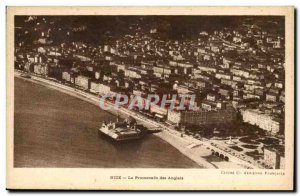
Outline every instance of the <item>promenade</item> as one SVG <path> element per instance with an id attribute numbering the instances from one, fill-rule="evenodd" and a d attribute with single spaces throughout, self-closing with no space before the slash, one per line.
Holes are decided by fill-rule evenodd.
<path id="1" fill-rule="evenodd" d="M 229 157 L 229 161 L 209 161 L 205 159 L 211 155 L 211 150 L 222 151 L 221 149 L 217 149 L 216 147 L 211 145 L 209 141 L 201 141 L 190 136 L 180 133 L 172 128 L 173 127 L 166 126 L 153 120 L 147 118 L 137 113 L 124 108 L 120 108 L 116 109 L 113 108 L 107 112 L 109 112 L 116 115 L 120 115 L 121 117 L 132 116 L 139 122 L 145 126 L 149 128 L 153 128 L 158 127 L 163 129 L 161 132 L 153 134 L 167 142 L 177 149 L 183 154 L 195 162 L 199 165 L 205 168 L 211 169 L 216 168 L 226 169 L 251 168 L 256 168 L 256 167 L 247 162 L 240 159 L 229 154 L 224 151 L 224 154 Z M 93 104 L 98 106 L 100 98 L 99 97 L 65 85 L 58 82 L 39 77 L 37 76 L 31 75 L 31 79 L 20 77 L 21 73 L 15 71 L 15 77 L 21 78 L 47 87 L 53 89 L 57 90 L 72 96 L 76 97 Z M 109 105 L 113 104 L 109 102 L 105 102 Z"/>

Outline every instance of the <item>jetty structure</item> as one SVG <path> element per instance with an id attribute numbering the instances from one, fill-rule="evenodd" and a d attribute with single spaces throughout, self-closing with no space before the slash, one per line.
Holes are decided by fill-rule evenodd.
<path id="1" fill-rule="evenodd" d="M 139 139 L 144 135 L 144 130 L 142 130 L 139 128 L 137 128 L 137 123 L 135 119 L 132 117 L 130 116 L 123 121 L 119 121 L 119 117 L 117 117 L 117 122 L 108 122 L 110 123 L 103 122 L 101 127 L 99 129 L 99 133 L 104 134 L 104 135 L 109 137 L 116 141 L 123 141 Z"/>

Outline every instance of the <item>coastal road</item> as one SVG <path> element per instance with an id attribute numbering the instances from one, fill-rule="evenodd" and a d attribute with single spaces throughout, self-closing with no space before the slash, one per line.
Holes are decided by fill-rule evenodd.
<path id="1" fill-rule="evenodd" d="M 231 168 L 251 168 L 256 169 L 258 167 L 226 152 L 221 149 L 215 147 L 210 144 L 210 141 L 201 141 L 194 138 L 190 136 L 184 135 L 182 138 L 180 133 L 172 128 L 159 123 L 153 120 L 147 118 L 137 113 L 121 107 L 119 109 L 114 111 L 109 111 L 115 114 L 120 113 L 133 117 L 140 122 L 146 126 L 151 128 L 160 127 L 164 131 L 154 134 L 168 142 L 182 153 L 200 165 L 206 168 L 214 168 L 219 167 L 214 164 L 207 162 L 201 155 L 205 154 L 206 155 L 208 151 L 206 148 L 212 149 L 219 152 L 229 157 L 230 162 L 227 164 L 222 164 L 221 163 L 222 167 Z M 55 89 L 60 91 L 85 100 L 93 104 L 98 105 L 100 101 L 100 98 L 94 95 L 73 88 L 51 80 L 37 76 L 31 75 L 30 81 L 45 85 L 50 88 Z M 15 76 L 20 78 L 20 72 L 15 72 Z M 187 148 L 191 145 L 197 146 L 197 148 Z M 113 106 L 113 104 L 109 102 L 105 102 L 109 105 Z"/>

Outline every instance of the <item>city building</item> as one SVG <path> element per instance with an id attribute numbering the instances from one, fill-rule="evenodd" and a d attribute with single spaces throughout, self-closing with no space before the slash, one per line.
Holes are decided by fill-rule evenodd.
<path id="1" fill-rule="evenodd" d="M 243 120 L 243 121 L 253 125 L 257 125 L 260 128 L 267 131 L 272 135 L 275 135 L 281 133 L 283 130 L 283 122 L 280 120 L 275 118 L 270 115 L 264 113 L 258 110 L 248 109 L 242 109 L 241 112 Z"/>
<path id="2" fill-rule="evenodd" d="M 278 150 L 271 148 L 266 148 L 268 147 L 264 148 L 264 163 L 268 166 L 273 169 L 284 169 L 285 165 L 285 159 L 283 153 L 278 151 Z"/>

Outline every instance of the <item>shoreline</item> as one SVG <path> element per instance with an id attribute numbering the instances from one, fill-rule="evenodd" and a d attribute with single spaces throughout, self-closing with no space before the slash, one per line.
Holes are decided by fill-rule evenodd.
<path id="1" fill-rule="evenodd" d="M 125 118 L 130 115 L 145 126 L 149 128 L 154 126 L 157 127 L 162 127 L 163 129 L 161 132 L 152 134 L 168 143 L 175 148 L 181 153 L 188 158 L 193 161 L 204 169 L 230 169 L 246 168 L 235 161 L 231 162 L 221 161 L 209 161 L 204 158 L 205 157 L 211 156 L 211 151 L 207 149 L 205 143 L 190 136 L 184 135 L 182 138 L 178 131 L 173 130 L 145 117 L 124 108 L 119 108 L 118 110 L 114 109 L 105 112 L 115 115 L 120 115 L 120 117 Z M 15 71 L 15 77 L 41 85 L 51 89 L 60 91 L 61 92 L 77 98 L 92 104 L 98 106 L 99 102 L 99 98 L 94 95 L 90 94 L 63 84 L 39 77 L 31 75 L 31 79 L 20 77 L 21 73 Z"/>

